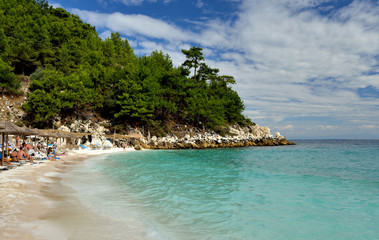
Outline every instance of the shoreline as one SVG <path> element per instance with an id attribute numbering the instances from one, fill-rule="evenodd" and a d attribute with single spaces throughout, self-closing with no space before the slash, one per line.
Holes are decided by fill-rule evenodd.
<path id="1" fill-rule="evenodd" d="M 113 148 L 108 150 L 77 150 L 71 151 L 65 156 L 61 156 L 61 159 L 56 161 L 48 161 L 43 163 L 32 165 L 26 165 L 0 173 L 0 239 L 7 239 L 11 240 L 22 239 L 50 239 L 52 233 L 56 233 L 58 229 L 54 227 L 51 221 L 56 217 L 55 215 L 62 211 L 66 214 L 68 209 L 59 206 L 62 200 L 68 196 L 56 194 L 57 187 L 62 187 L 62 193 L 69 193 L 72 201 L 74 201 L 72 206 L 77 206 L 77 211 L 85 208 L 75 196 L 77 193 L 60 183 L 62 174 L 64 174 L 72 167 L 92 157 L 99 155 L 110 154 L 118 152 L 135 151 L 131 148 L 126 149 L 118 148 Z M 58 236 L 54 239 L 67 239 L 63 236 L 59 238 Z M 55 194 L 51 191 L 54 186 Z"/>

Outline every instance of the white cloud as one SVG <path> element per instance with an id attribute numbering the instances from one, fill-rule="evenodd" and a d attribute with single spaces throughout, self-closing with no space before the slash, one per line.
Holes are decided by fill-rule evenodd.
<path id="1" fill-rule="evenodd" d="M 105 5 L 111 2 L 118 2 L 123 4 L 127 6 L 134 6 L 143 4 L 145 2 L 158 2 L 158 0 L 96 0 L 99 2 L 104 5 Z M 163 3 L 166 4 L 171 2 L 175 0 L 163 0 Z"/>
<path id="2" fill-rule="evenodd" d="M 111 33 L 113 33 L 109 30 L 107 30 L 105 31 L 100 34 L 99 35 L 100 38 L 104 40 L 111 37 Z"/>
<path id="3" fill-rule="evenodd" d="M 333 126 L 327 125 L 325 126 L 323 125 L 319 127 L 323 130 L 331 130 L 339 128 L 337 126 Z"/>
<path id="4" fill-rule="evenodd" d="M 124 35 L 129 36 L 141 36 L 158 39 L 163 39 L 169 41 L 184 41 L 190 38 L 190 34 L 182 30 L 173 24 L 167 23 L 161 20 L 152 18 L 146 15 L 134 14 L 129 15 L 127 14 L 123 14 L 118 12 L 110 14 L 100 13 L 76 9 L 70 10 L 75 14 L 81 17 L 83 20 L 92 24 L 99 28 L 106 28 L 114 32 L 119 32 Z"/>
<path id="5" fill-rule="evenodd" d="M 196 5 L 196 7 L 201 8 L 204 6 L 204 2 L 201 0 L 197 0 Z"/>
<path id="6" fill-rule="evenodd" d="M 114 0 L 115 2 L 119 2 L 124 4 L 127 5 L 139 5 L 143 3 L 145 1 L 143 0 Z"/>
<path id="7" fill-rule="evenodd" d="M 281 128 L 284 130 L 293 130 L 294 128 L 294 126 L 292 125 L 288 125 Z"/>
<path id="8" fill-rule="evenodd" d="M 359 127 L 359 128 L 364 129 L 379 129 L 379 126 L 377 125 L 362 125 L 360 126 Z"/>
<path id="9" fill-rule="evenodd" d="M 86 21 L 105 31 L 100 35 L 105 37 L 108 31 L 118 31 L 127 38 L 132 37 L 138 39 L 135 44 L 137 54 L 147 54 L 157 49 L 169 54 L 177 66 L 185 60 L 180 51 L 194 44 L 202 46 L 209 65 L 220 69 L 221 73 L 235 76 L 238 84 L 234 87 L 243 99 L 247 109 L 245 113 L 261 125 L 280 125 L 287 130 L 286 126 L 296 125 L 285 120 L 294 117 L 319 116 L 336 119 L 346 126 L 353 123 L 365 127 L 353 128 L 357 131 L 366 129 L 375 122 L 379 122 L 378 99 L 361 99 L 355 91 L 359 88 L 364 88 L 370 85 L 379 89 L 378 75 L 370 75 L 365 73 L 378 72 L 379 34 L 379 5 L 369 1 L 354 1 L 349 5 L 340 9 L 333 9 L 328 17 L 320 15 L 315 9 L 322 3 L 335 2 L 326 0 L 298 0 L 294 1 L 256 0 L 242 0 L 236 22 L 225 22 L 219 19 L 208 20 L 207 22 L 192 21 L 194 32 L 169 22 L 143 15 L 131 15 L 119 13 L 105 14 L 75 9 L 71 11 Z M 335 123 L 319 123 L 318 125 L 331 132 L 337 130 Z M 144 0 L 134 0 L 133 3 L 142 3 Z M 126 4 L 132 1 L 122 1 Z M 371 128 L 378 132 L 378 128 Z M 339 126 L 338 130 L 345 129 Z"/>
<path id="10" fill-rule="evenodd" d="M 368 3 L 359 3 L 369 5 L 361 8 L 361 15 L 368 19 L 364 21 L 351 18 L 343 22 L 338 19 L 330 19 L 321 16 L 313 11 L 307 11 L 296 14 L 291 13 L 293 9 L 272 1 L 245 1 L 242 9 L 244 9 L 235 27 L 235 46 L 241 52 L 240 56 L 234 56 L 238 68 L 236 72 L 239 83 L 237 88 L 245 99 L 253 99 L 246 105 L 261 107 L 263 116 L 268 118 L 279 113 L 284 117 L 306 115 L 339 116 L 355 116 L 358 112 L 367 116 L 372 115 L 378 119 L 378 113 L 370 114 L 377 106 L 376 101 L 369 101 L 360 99 L 353 90 L 359 87 L 364 87 L 368 85 L 379 86 L 378 76 L 363 76 L 363 72 L 370 71 L 377 62 L 372 55 L 379 53 L 379 32 L 375 23 L 379 22 L 378 6 L 372 6 Z M 340 11 L 347 11 L 354 7 L 349 7 Z M 246 57 L 247 63 L 243 62 Z"/>
<path id="11" fill-rule="evenodd" d="M 62 8 L 62 5 L 58 3 L 52 2 L 48 3 L 54 8 Z"/>

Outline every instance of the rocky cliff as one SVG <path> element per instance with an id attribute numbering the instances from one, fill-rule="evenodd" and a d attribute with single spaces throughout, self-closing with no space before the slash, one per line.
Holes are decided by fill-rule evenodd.
<path id="1" fill-rule="evenodd" d="M 295 143 L 288 141 L 283 135 L 282 137 L 278 131 L 275 136 L 271 136 L 269 127 L 261 127 L 257 125 L 244 127 L 236 126 L 229 126 L 229 134 L 225 136 L 221 136 L 213 131 L 199 131 L 199 129 L 191 129 L 191 131 L 180 138 L 175 135 L 159 138 L 155 136 L 141 141 L 141 147 L 148 149 L 191 149 L 214 148 L 236 147 L 259 146 L 293 145 Z"/>
<path id="2" fill-rule="evenodd" d="M 94 123 L 90 121 L 75 121 L 69 126 L 61 126 L 59 130 L 75 132 L 89 132 L 90 134 L 82 138 L 79 143 L 89 146 L 102 146 L 108 140 L 112 140 L 112 145 L 120 147 L 125 146 L 130 146 L 138 148 L 151 149 L 191 149 L 214 148 L 236 147 L 259 146 L 294 145 L 278 132 L 273 137 L 268 127 L 262 127 L 257 125 L 242 127 L 237 125 L 229 126 L 229 135 L 222 136 L 212 131 L 183 125 L 175 125 L 175 131 L 164 137 L 150 136 L 150 133 L 145 133 L 145 137 L 139 129 L 130 127 L 129 134 L 140 136 L 140 138 L 120 138 L 117 133 L 115 139 L 107 128 L 103 127 L 107 123 Z"/>

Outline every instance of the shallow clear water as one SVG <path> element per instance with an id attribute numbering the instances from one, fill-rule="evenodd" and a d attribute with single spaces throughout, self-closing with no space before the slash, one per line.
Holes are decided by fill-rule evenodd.
<path id="1" fill-rule="evenodd" d="M 335 140 L 313 141 L 296 141 L 296 146 L 268 147 L 258 147 L 231 149 L 150 151 L 119 153 L 96 158 L 86 162 L 71 172 L 64 182 L 77 190 L 81 201 L 96 213 L 125 224 L 120 224 L 120 228 L 130 228 L 132 232 L 141 233 L 141 238 L 152 239 L 362 239 L 379 239 L 379 141 L 369 141 Z M 117 238 L 117 233 L 110 233 L 110 239 L 125 239 L 126 235 Z"/>

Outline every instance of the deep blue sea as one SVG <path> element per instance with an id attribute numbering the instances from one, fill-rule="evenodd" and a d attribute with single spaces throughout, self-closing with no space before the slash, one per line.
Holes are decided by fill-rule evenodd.
<path id="1" fill-rule="evenodd" d="M 117 230 L 109 234 L 109 239 L 225 239 L 277 240 L 316 239 L 370 240 L 379 239 L 379 140 L 297 140 L 295 146 L 237 148 L 231 149 L 139 151 L 112 154 L 90 159 L 70 172 L 64 183 L 72 187 L 77 191 L 80 201 L 98 214 L 118 222 L 118 228 L 125 234 L 117 235 Z"/>

